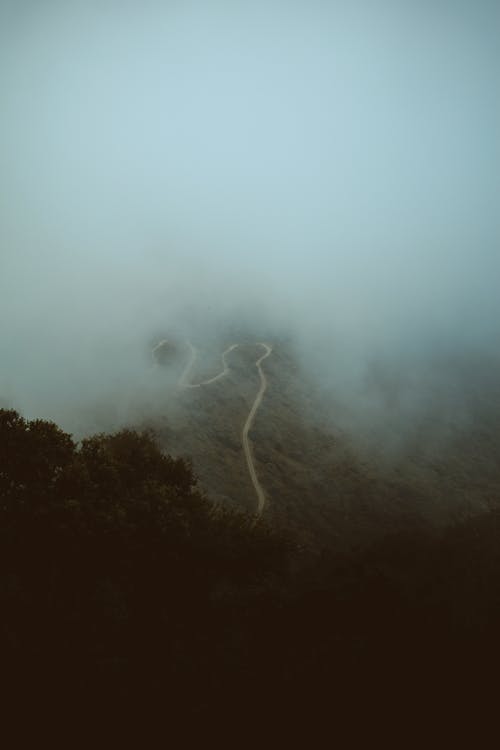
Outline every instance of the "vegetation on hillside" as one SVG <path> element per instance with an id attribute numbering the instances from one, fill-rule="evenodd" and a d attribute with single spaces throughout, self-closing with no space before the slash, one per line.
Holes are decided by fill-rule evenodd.
<path id="1" fill-rule="evenodd" d="M 409 690 L 423 691 L 477 688 L 499 663 L 500 593 L 500 514 L 493 512 L 470 519 L 440 532 L 407 532 L 390 536 L 350 556 L 332 550 L 307 552 L 253 518 L 215 506 L 199 492 L 189 463 L 162 454 L 151 434 L 124 430 L 115 434 L 93 436 L 78 445 L 55 424 L 41 420 L 27 421 L 13 410 L 0 410 L 0 656 L 11 695 L 24 705 L 28 698 L 79 701 L 82 695 L 120 706 L 145 700 L 172 715 L 207 717 L 221 710 L 236 716 L 248 714 L 257 695 L 260 709 L 274 714 L 294 708 L 337 711 L 343 706 L 408 695 Z"/>

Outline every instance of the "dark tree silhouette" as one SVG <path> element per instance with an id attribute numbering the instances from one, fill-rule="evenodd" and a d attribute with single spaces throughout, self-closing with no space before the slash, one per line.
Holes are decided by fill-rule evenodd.
<path id="1" fill-rule="evenodd" d="M 46 695 L 53 701 L 83 701 L 92 696 L 108 706 L 136 706 L 145 701 L 174 715 L 206 719 L 222 709 L 243 722 L 256 695 L 262 710 L 286 717 L 295 712 L 360 710 L 363 705 L 409 700 L 419 701 L 422 693 L 457 697 L 457 686 L 473 685 L 477 698 L 479 685 L 499 670 L 500 588 L 500 515 L 496 510 L 445 529 L 399 533 L 349 555 L 330 551 L 300 550 L 289 540 L 252 518 L 214 505 L 198 490 L 190 463 L 163 454 L 151 433 L 129 430 L 93 436 L 78 445 L 55 424 L 41 420 L 28 421 L 12 410 L 0 410 L 0 657 L 3 681 L 22 705 Z"/>

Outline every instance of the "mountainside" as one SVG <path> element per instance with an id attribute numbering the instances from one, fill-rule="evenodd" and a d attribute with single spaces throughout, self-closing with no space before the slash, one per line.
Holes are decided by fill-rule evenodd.
<path id="1" fill-rule="evenodd" d="M 423 411 L 411 429 L 393 417 L 392 409 L 387 407 L 387 423 L 379 439 L 361 439 L 354 430 L 335 428 L 335 409 L 326 410 L 320 388 L 310 378 L 286 341 L 272 341 L 272 354 L 261 364 L 267 376 L 267 388 L 250 432 L 256 471 L 266 495 L 265 518 L 294 533 L 304 544 L 354 547 L 382 534 L 431 523 L 445 523 L 499 504 L 500 475 L 498 417 L 500 413 L 500 390 L 494 377 L 479 385 L 471 368 L 463 379 L 464 389 L 444 405 L 438 388 L 434 394 L 435 406 Z M 254 513 L 258 503 L 242 450 L 242 429 L 259 388 L 259 376 L 255 363 L 263 349 L 253 340 L 243 337 L 229 341 L 195 345 L 196 357 L 191 364 L 187 343 L 177 344 L 161 364 L 166 377 L 192 385 L 221 376 L 201 387 L 176 387 L 152 424 L 166 450 L 190 458 L 201 485 L 213 500 Z M 236 340 L 241 343 L 225 355 L 228 371 L 224 374 L 220 354 Z M 462 417 L 464 400 L 467 404 L 467 418 Z M 392 452 L 388 455 L 385 444 L 390 444 Z M 385 380 L 380 388 L 390 387 Z"/>

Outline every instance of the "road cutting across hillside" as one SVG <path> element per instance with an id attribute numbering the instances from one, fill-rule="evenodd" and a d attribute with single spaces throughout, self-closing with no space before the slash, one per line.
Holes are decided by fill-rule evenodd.
<path id="1" fill-rule="evenodd" d="M 257 411 L 262 401 L 267 385 L 267 379 L 262 369 L 261 364 L 271 353 L 272 349 L 268 344 L 260 343 L 259 345 L 264 347 L 266 351 L 255 363 L 260 375 L 261 384 L 257 395 L 242 431 L 242 442 L 248 469 L 258 499 L 257 512 L 257 516 L 261 515 L 265 506 L 265 495 L 257 476 L 254 464 L 251 447 L 248 436 L 249 431 L 251 427 Z"/>
<path id="2" fill-rule="evenodd" d="M 213 383 L 224 377 L 228 373 L 229 369 L 226 358 L 227 354 L 238 346 L 238 344 L 233 344 L 230 346 L 223 352 L 221 357 L 223 366 L 223 370 L 213 377 L 195 384 L 189 383 L 187 381 L 188 376 L 193 366 L 197 356 L 197 352 L 190 342 L 186 342 L 190 350 L 190 356 L 187 364 L 178 382 L 179 386 L 186 388 L 196 388 Z"/>
<path id="3" fill-rule="evenodd" d="M 256 471 L 249 437 L 249 433 L 267 387 L 267 379 L 260 363 L 272 353 L 272 347 L 265 343 L 257 344 L 265 349 L 265 353 L 255 362 L 260 378 L 260 387 L 242 430 L 242 444 L 248 470 L 257 498 L 257 506 L 256 515 L 261 516 L 266 503 L 266 497 L 257 475 Z M 197 356 L 197 352 L 190 342 L 186 342 L 190 351 L 189 359 L 179 379 L 178 386 L 185 388 L 197 388 L 214 383 L 226 376 L 229 371 L 226 356 L 240 345 L 232 344 L 221 355 L 223 369 L 218 374 L 209 379 L 195 383 L 188 383 L 188 378 Z"/>

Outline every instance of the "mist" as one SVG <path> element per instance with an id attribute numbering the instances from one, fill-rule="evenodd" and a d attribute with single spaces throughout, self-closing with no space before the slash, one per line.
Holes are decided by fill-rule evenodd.
<path id="1" fill-rule="evenodd" d="M 500 213 L 498 209 L 500 162 L 500 9 L 496 2 L 225 2 L 5 2 L 0 3 L 0 402 L 33 417 L 52 418 L 80 433 L 94 426 L 92 413 L 107 403 L 112 424 L 125 423 L 165 388 L 151 368 L 151 346 L 164 335 L 218 339 L 230 323 L 255 332 L 255 338 L 289 336 L 305 370 L 331 402 L 331 414 L 346 426 L 386 420 L 386 401 L 375 386 L 374 370 L 400 384 L 399 412 L 409 415 L 430 406 L 426 393 L 461 393 L 460 360 L 497 366 L 500 325 Z"/>

